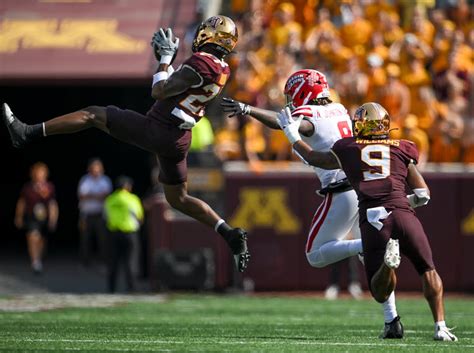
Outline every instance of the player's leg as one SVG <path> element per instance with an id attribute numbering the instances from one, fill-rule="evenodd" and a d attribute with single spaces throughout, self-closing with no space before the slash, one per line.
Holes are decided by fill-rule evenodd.
<path id="1" fill-rule="evenodd" d="M 345 239 L 358 220 L 357 195 L 352 191 L 340 193 L 328 193 L 323 202 L 317 210 L 313 218 L 310 229 L 306 246 L 306 253 L 307 259 L 311 266 L 320 268 L 357 254 L 362 252 L 362 243 L 360 239 L 345 240 Z"/>
<path id="2" fill-rule="evenodd" d="M 422 280 L 424 295 L 430 307 L 435 324 L 434 340 L 457 341 L 457 337 L 446 327 L 443 298 L 443 283 L 435 268 L 432 256 L 431 248 L 427 237 L 421 224 L 416 216 L 407 212 L 400 213 L 400 218 L 404 221 L 401 221 L 404 227 L 403 237 L 400 238 L 400 244 L 402 251 L 411 261 L 420 275 Z"/>
<path id="3" fill-rule="evenodd" d="M 207 203 L 197 198 L 190 196 L 187 192 L 187 183 L 184 182 L 176 185 L 163 184 L 165 196 L 169 204 L 174 208 L 206 225 L 213 227 L 224 239 L 230 247 L 235 259 L 238 269 L 242 272 L 247 266 L 249 259 L 249 255 L 247 247 L 247 237 L 246 233 L 243 229 L 230 227 Z"/>
<path id="4" fill-rule="evenodd" d="M 390 295 L 394 290 L 396 286 L 397 281 L 394 269 L 388 266 L 383 262 L 377 271 L 371 279 L 370 285 L 372 294 L 375 300 L 381 303 L 387 301 Z"/>
<path id="5" fill-rule="evenodd" d="M 60 116 L 44 122 L 44 132 L 45 136 L 61 134 L 69 134 L 78 132 L 93 127 L 108 133 L 106 108 L 98 106 L 90 106 L 75 112 Z"/>
<path id="6" fill-rule="evenodd" d="M 2 109 L 3 120 L 7 127 L 11 136 L 12 142 L 15 147 L 22 147 L 31 142 L 49 135 L 66 134 L 75 133 L 93 127 L 98 128 L 108 133 L 107 125 L 106 112 L 106 107 L 91 106 L 62 116 L 60 116 L 39 124 L 29 125 L 22 122 L 15 116 L 7 104 L 3 104 Z"/>
<path id="7" fill-rule="evenodd" d="M 28 252 L 30 257 L 32 269 L 37 273 L 40 273 L 42 270 L 42 261 L 43 241 L 42 236 L 39 231 L 40 230 L 35 229 L 28 232 L 26 236 L 27 236 L 27 242 Z"/>

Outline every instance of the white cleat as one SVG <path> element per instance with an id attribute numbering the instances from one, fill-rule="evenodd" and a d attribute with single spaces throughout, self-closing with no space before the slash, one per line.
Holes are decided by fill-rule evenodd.
<path id="1" fill-rule="evenodd" d="M 3 103 L 2 109 L 3 111 L 3 115 L 5 122 L 5 123 L 9 124 L 9 125 L 13 123 L 14 119 L 14 117 L 13 113 L 8 105 L 9 104 Z"/>
<path id="2" fill-rule="evenodd" d="M 458 338 L 450 331 L 452 330 L 446 327 L 438 327 L 435 329 L 434 340 L 439 341 L 458 341 Z"/>
<path id="3" fill-rule="evenodd" d="M 339 287 L 336 285 L 330 285 L 325 291 L 325 298 L 328 300 L 335 300 L 338 298 L 339 292 Z"/>
<path id="4" fill-rule="evenodd" d="M 392 269 L 395 269 L 399 267 L 401 259 L 400 255 L 399 246 L 399 240 L 397 239 L 390 238 L 388 242 L 387 243 L 385 252 L 384 257 L 384 261 L 387 266 Z"/>

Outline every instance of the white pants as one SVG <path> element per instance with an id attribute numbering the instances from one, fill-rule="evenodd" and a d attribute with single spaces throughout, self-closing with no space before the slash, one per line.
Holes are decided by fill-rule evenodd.
<path id="1" fill-rule="evenodd" d="M 351 190 L 346 192 L 336 193 L 328 193 L 323 202 L 315 212 L 309 233 L 306 248 L 306 253 L 307 259 L 311 266 L 316 267 L 323 267 L 362 252 L 362 244 L 360 239 L 360 235 L 358 211 L 358 201 L 355 191 Z M 345 240 L 350 232 L 352 236 L 352 240 Z"/>

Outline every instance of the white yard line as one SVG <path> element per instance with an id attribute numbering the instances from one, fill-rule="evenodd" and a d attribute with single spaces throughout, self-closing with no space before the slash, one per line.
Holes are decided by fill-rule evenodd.
<path id="1" fill-rule="evenodd" d="M 260 345 L 271 345 L 284 343 L 288 345 L 332 346 L 353 346 L 382 347 L 436 347 L 440 349 L 451 347 L 461 348 L 474 348 L 474 344 L 468 344 L 456 343 L 451 345 L 438 342 L 434 342 L 430 344 L 424 343 L 393 343 L 393 340 L 389 343 L 381 342 L 368 343 L 344 342 L 296 341 L 287 341 L 283 339 L 267 340 L 257 340 L 253 339 L 229 341 L 230 340 L 201 340 L 193 338 L 192 342 L 195 344 L 208 344 L 231 345 L 247 345 L 251 344 Z M 189 344 L 190 342 L 175 340 L 139 340 L 117 339 L 68 339 L 22 338 L 18 340 L 10 338 L 3 338 L 2 341 L 15 342 L 20 341 L 34 343 L 39 342 L 86 343 L 95 343 L 99 344 L 110 343 L 143 344 Z"/>

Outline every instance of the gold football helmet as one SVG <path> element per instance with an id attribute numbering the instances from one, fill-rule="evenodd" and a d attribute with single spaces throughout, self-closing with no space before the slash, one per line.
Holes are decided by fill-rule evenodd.
<path id="1" fill-rule="evenodd" d="M 388 138 L 390 130 L 390 120 L 388 112 L 380 104 L 372 102 L 365 103 L 356 110 L 353 119 L 353 134 L 357 137 L 373 139 Z"/>
<path id="2" fill-rule="evenodd" d="M 209 18 L 200 25 L 197 29 L 192 46 L 193 52 L 197 52 L 202 45 L 209 43 L 215 44 L 227 54 L 231 52 L 237 44 L 238 36 L 238 30 L 233 20 L 228 17 L 221 15 L 217 15 Z"/>

